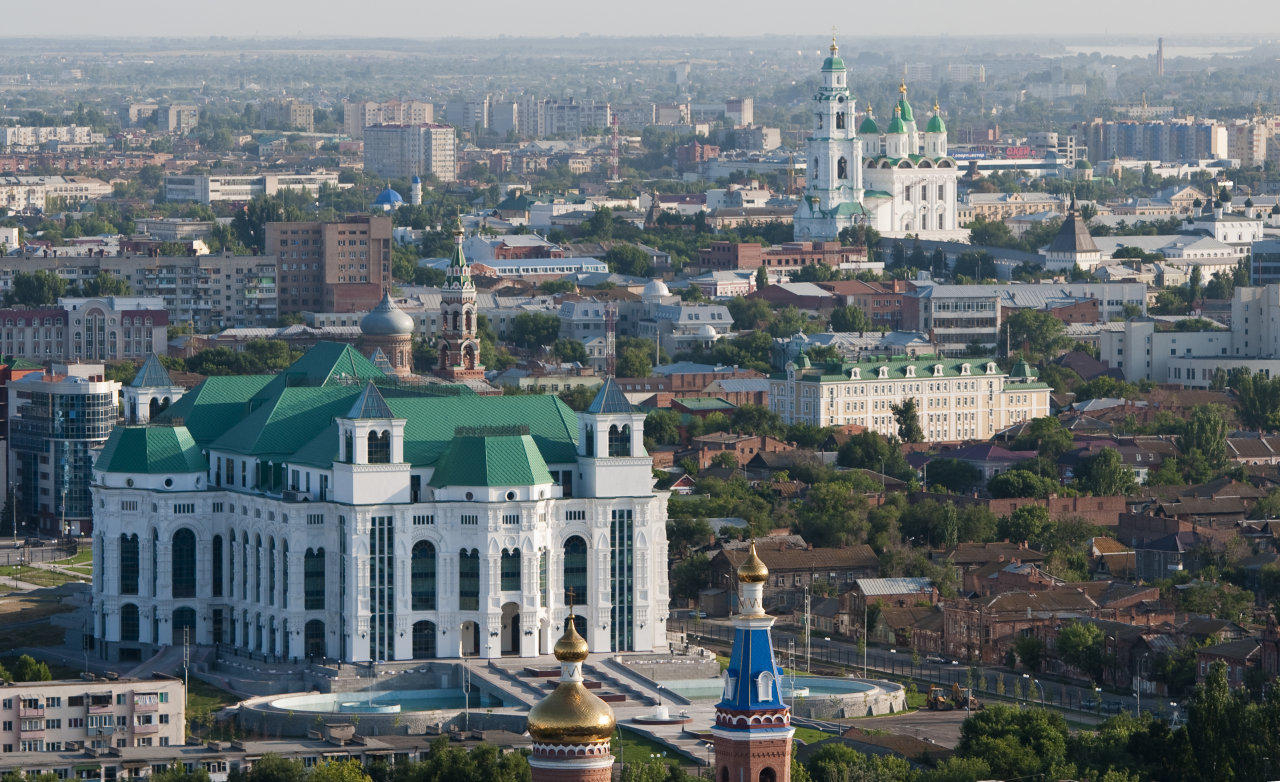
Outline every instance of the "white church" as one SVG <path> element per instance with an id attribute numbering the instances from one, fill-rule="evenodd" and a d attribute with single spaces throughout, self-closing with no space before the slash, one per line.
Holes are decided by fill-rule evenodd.
<path id="1" fill-rule="evenodd" d="M 957 183 L 960 173 L 955 160 L 948 156 L 947 130 L 937 104 L 923 132 L 918 129 L 904 82 L 899 88 L 900 96 L 889 124 L 882 132 L 869 107 L 855 133 L 856 103 L 847 86 L 847 69 L 834 41 L 822 67 L 822 85 L 814 96 L 814 127 L 808 142 L 807 181 L 804 198 L 794 217 L 795 240 L 832 240 L 845 228 L 864 223 L 886 236 L 916 236 L 923 239 L 966 240 L 969 232 L 957 225 Z"/>

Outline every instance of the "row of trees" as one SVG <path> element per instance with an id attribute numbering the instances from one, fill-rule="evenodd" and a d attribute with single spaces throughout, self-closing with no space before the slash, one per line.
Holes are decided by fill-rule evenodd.
<path id="1" fill-rule="evenodd" d="M 121 279 L 107 272 L 100 272 L 93 278 L 79 285 L 71 285 L 53 270 L 39 270 L 32 272 L 19 272 L 14 275 L 10 289 L 4 294 L 4 307 L 43 307 L 55 304 L 58 298 L 65 296 L 121 296 L 130 293 L 129 286 Z"/>

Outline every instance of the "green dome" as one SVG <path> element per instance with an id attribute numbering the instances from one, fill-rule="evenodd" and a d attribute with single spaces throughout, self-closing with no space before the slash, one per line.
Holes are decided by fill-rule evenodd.
<path id="1" fill-rule="evenodd" d="M 1093 168 L 1092 164 L 1087 160 L 1083 159 L 1079 159 L 1075 164 L 1075 169 L 1089 169 Z"/>
<path id="2" fill-rule="evenodd" d="M 834 71 L 846 70 L 845 64 L 842 58 L 838 55 L 832 55 L 824 60 L 822 68 L 825 71 Z"/>
<path id="3" fill-rule="evenodd" d="M 894 117 L 886 132 L 889 134 L 906 134 L 906 129 L 900 108 L 895 108 Z"/>
<path id="4" fill-rule="evenodd" d="M 926 127 L 926 132 L 933 133 L 946 133 L 946 126 L 939 113 L 936 110 Z"/>
<path id="5" fill-rule="evenodd" d="M 870 111 L 868 111 L 864 119 L 857 130 L 860 135 L 878 135 L 880 131 Z"/>
<path id="6" fill-rule="evenodd" d="M 901 82 L 899 90 L 901 96 L 896 108 L 900 111 L 903 122 L 914 122 L 914 117 L 912 109 L 906 97 L 907 88 L 905 82 Z"/>

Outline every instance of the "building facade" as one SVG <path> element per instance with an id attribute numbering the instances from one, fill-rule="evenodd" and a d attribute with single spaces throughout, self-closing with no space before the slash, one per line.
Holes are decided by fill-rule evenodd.
<path id="1" fill-rule="evenodd" d="M 339 311 L 372 310 L 381 300 L 391 285 L 391 218 L 387 216 L 369 216 L 353 215 L 342 221 L 274 223 L 266 224 L 266 252 L 277 259 L 278 308 L 279 314 L 298 313 L 306 310 Z"/>
<path id="2" fill-rule="evenodd" d="M 393 100 L 384 102 L 362 101 L 343 101 L 344 132 L 353 139 L 362 138 L 364 128 L 373 125 L 384 124 L 410 124 L 417 125 L 434 122 L 434 105 L 429 102 L 413 100 Z"/>
<path id="3" fill-rule="evenodd" d="M 283 190 L 295 190 L 316 197 L 322 187 L 339 187 L 338 173 L 317 172 L 309 174 L 260 174 L 217 176 L 203 175 L 167 175 L 164 180 L 165 198 L 169 201 L 198 201 L 205 204 L 229 201 L 248 201 L 259 195 L 274 195 Z"/>
<path id="4" fill-rule="evenodd" d="M 181 746 L 185 743 L 185 690 L 181 679 L 158 677 L 148 680 L 131 679 L 105 680 L 69 680 L 19 683 L 5 688 L 0 696 L 0 753 L 61 752 L 79 745 L 86 749 L 112 749 Z"/>
<path id="5" fill-rule="evenodd" d="M 8 479 L 15 488 L 18 514 L 37 521 L 42 533 L 58 535 L 87 535 L 91 532 L 94 516 L 89 496 L 93 461 L 92 452 L 104 444 L 119 420 L 120 382 L 105 380 L 103 364 L 53 363 L 51 371 L 28 374 L 8 384 L 10 471 Z"/>
<path id="6" fill-rule="evenodd" d="M 19 357 L 33 361 L 76 361 L 139 360 L 152 353 L 166 351 L 169 316 L 162 299 L 153 297 L 103 297 L 99 298 L 60 298 L 56 306 L 37 309 L 13 308 L 0 309 L 0 355 Z"/>
<path id="7" fill-rule="evenodd" d="M 423 124 L 384 124 L 369 126 L 363 129 L 365 171 L 380 177 L 408 179 L 414 176 L 431 176 L 442 182 L 451 182 L 457 179 L 456 145 L 454 127 L 423 122 Z"/>
<path id="8" fill-rule="evenodd" d="M 550 652 L 558 623 L 572 604 L 583 618 L 582 631 L 597 649 L 648 651 L 665 647 L 667 610 L 665 496 L 653 489 L 652 460 L 643 449 L 643 413 L 636 413 L 617 387 L 607 383 L 586 411 L 575 415 L 554 396 L 478 396 L 460 386 L 401 384 L 348 346 L 322 342 L 277 376 L 210 377 L 144 427 L 121 426 L 103 448 L 94 469 L 95 535 L 94 631 L 100 653 L 112 659 L 144 659 L 157 648 L 180 642 L 185 628 L 200 645 L 218 642 L 287 658 L 331 658 L 350 662 L 469 656 L 534 656 Z"/>
<path id="9" fill-rule="evenodd" d="M 938 106 L 923 132 L 919 132 L 903 83 L 891 123 L 882 132 L 869 112 L 855 132 L 856 103 L 846 83 L 847 71 L 834 40 L 821 69 L 822 84 L 813 97 L 814 126 L 808 141 L 805 195 L 794 216 L 794 239 L 836 239 L 841 230 L 863 223 L 888 236 L 911 234 L 924 238 L 961 238 L 968 234 L 957 226 L 956 187 L 960 172 L 948 152 L 947 131 Z"/>
<path id="10" fill-rule="evenodd" d="M 898 426 L 891 406 L 914 399 L 926 442 L 943 442 L 991 438 L 995 433 L 1016 423 L 1050 414 L 1050 386 L 1039 382 L 1031 367 L 1022 361 L 1007 375 L 991 360 L 918 357 L 910 359 L 875 360 L 807 367 L 807 359 L 789 363 L 785 372 L 770 376 L 769 407 L 787 423 L 806 423 L 821 427 L 855 424 L 887 436 L 897 436 Z"/>

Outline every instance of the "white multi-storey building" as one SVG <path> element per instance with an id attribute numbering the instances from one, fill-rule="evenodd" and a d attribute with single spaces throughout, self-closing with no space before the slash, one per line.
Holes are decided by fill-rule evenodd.
<path id="1" fill-rule="evenodd" d="M 665 648 L 667 608 L 666 497 L 653 489 L 652 460 L 643 449 L 643 418 L 610 381 L 584 413 L 574 414 L 555 396 L 479 396 L 458 385 L 399 383 L 349 346 L 322 342 L 277 376 L 210 377 L 145 426 L 120 426 L 103 448 L 94 466 L 94 633 L 108 658 L 143 658 L 157 648 L 180 642 L 186 629 L 197 644 L 221 643 L 286 658 L 329 658 L 350 662 L 445 657 L 547 654 L 557 635 L 557 621 L 572 607 L 593 648 L 643 651 Z"/>
<path id="2" fill-rule="evenodd" d="M 856 102 L 847 85 L 847 69 L 833 40 L 829 57 L 822 62 L 822 84 L 814 96 L 814 124 L 808 143 L 805 195 L 794 216 L 794 239 L 836 239 L 841 230 L 859 224 L 869 225 L 886 236 L 914 235 L 932 239 L 960 239 L 968 234 L 957 226 L 956 186 L 959 175 L 955 160 L 948 156 L 947 130 L 937 105 L 923 133 L 918 130 L 903 82 L 892 120 L 883 133 L 868 110 L 855 133 Z"/>
<path id="3" fill-rule="evenodd" d="M 149 680 L 128 679 L 110 680 L 68 680 L 18 683 L 4 688 L 0 695 L 0 754 L 70 751 L 77 746 L 87 749 L 182 746 L 185 742 L 185 689 L 181 680 L 169 677 L 157 677 Z"/>
<path id="4" fill-rule="evenodd" d="M 322 187 L 339 187 L 338 173 L 317 172 L 309 174 L 257 174 L 220 176 L 198 175 L 167 175 L 164 182 L 166 201 L 198 201 L 206 204 L 229 201 L 248 201 L 259 195 L 272 196 L 285 189 L 303 192 L 316 197 Z"/>
<path id="5" fill-rule="evenodd" d="M 875 359 L 810 367 L 807 357 L 787 364 L 786 371 L 770 377 L 769 406 L 786 423 L 805 423 L 820 427 L 856 424 L 886 436 L 897 436 L 898 426 L 892 407 L 914 398 L 926 442 L 946 442 L 987 438 L 1015 423 L 1049 415 L 1051 387 L 1038 381 L 1033 368 L 1023 360 L 1007 374 L 993 361 L 924 357 Z"/>
<path id="6" fill-rule="evenodd" d="M 435 124 L 383 124 L 366 127 L 363 131 L 364 145 L 364 167 L 366 171 L 380 177 L 408 179 L 414 176 L 432 176 L 443 183 L 456 180 L 456 141 L 453 127 Z"/>

